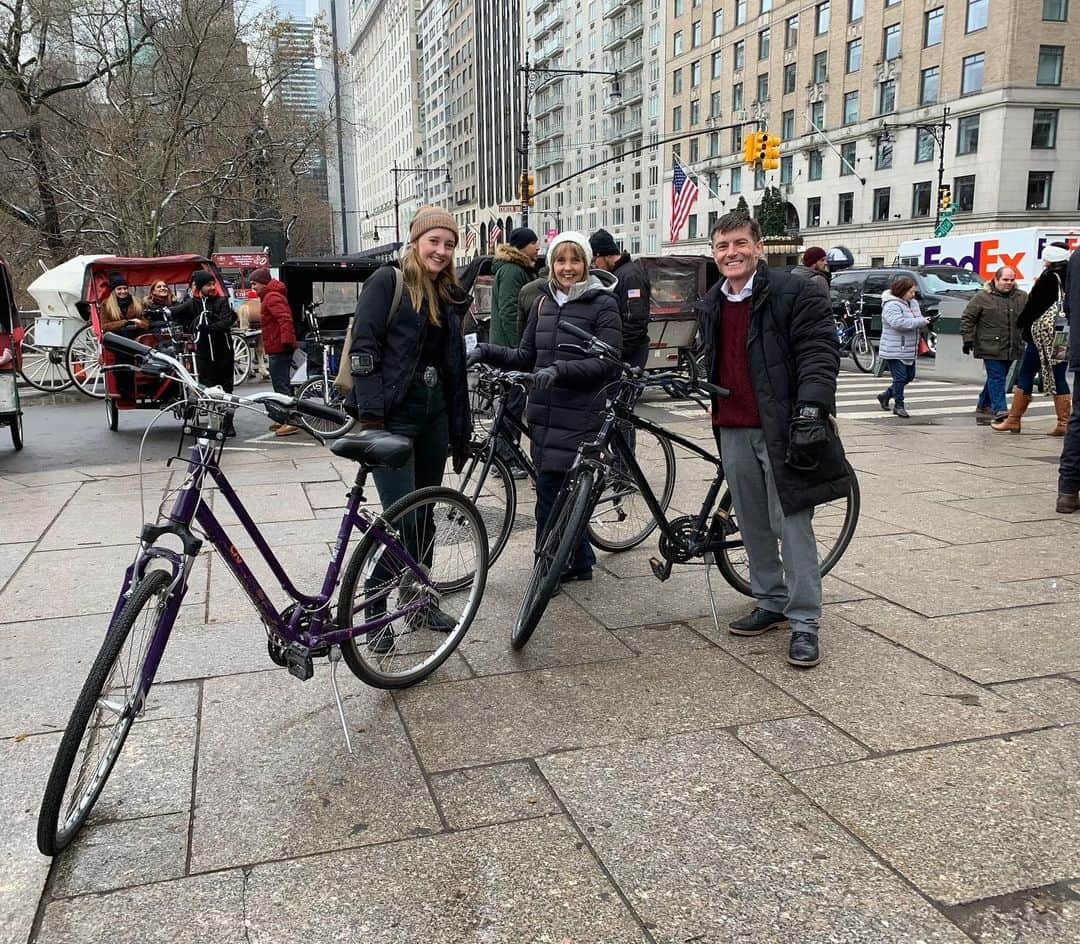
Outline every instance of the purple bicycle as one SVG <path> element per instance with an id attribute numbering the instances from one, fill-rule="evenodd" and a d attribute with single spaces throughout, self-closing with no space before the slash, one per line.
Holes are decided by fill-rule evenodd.
<path id="1" fill-rule="evenodd" d="M 167 495 L 154 522 L 144 524 L 135 558 L 127 569 L 105 638 L 72 712 L 48 780 L 38 822 L 37 840 L 41 853 L 54 856 L 71 842 L 96 802 L 129 736 L 140 729 L 138 723 L 188 587 L 188 577 L 206 540 L 215 547 L 251 601 L 265 627 L 269 657 L 301 681 L 313 677 L 313 659 L 328 657 L 331 681 L 347 746 L 352 751 L 335 673 L 341 659 L 365 683 L 387 689 L 405 688 L 430 675 L 447 659 L 466 634 L 483 596 L 489 561 L 486 530 L 472 502 L 450 488 L 428 487 L 409 493 L 380 514 L 363 507 L 365 478 L 372 468 L 402 466 L 412 450 L 409 439 L 373 429 L 330 441 L 331 452 L 359 463 L 320 591 L 308 595 L 295 587 L 220 468 L 227 419 L 237 408 L 261 408 L 277 422 L 295 423 L 300 414 L 343 425 L 337 410 L 318 402 L 269 393 L 240 397 L 202 386 L 174 358 L 132 340 L 107 333 L 104 345 L 133 359 L 139 370 L 173 377 L 183 385 L 188 398 L 172 408 L 184 420 L 178 456 L 188 459 L 184 482 Z M 202 494 L 215 485 L 292 603 L 278 612 Z M 354 530 L 361 537 L 346 566 L 345 559 Z"/>

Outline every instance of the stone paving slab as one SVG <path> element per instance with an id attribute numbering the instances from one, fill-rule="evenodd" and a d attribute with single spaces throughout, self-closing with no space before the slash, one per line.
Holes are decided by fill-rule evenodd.
<path id="1" fill-rule="evenodd" d="M 439 832 L 442 824 L 388 693 L 362 685 L 342 668 L 339 677 L 355 754 L 347 753 L 324 663 L 318 663 L 315 677 L 303 684 L 284 672 L 265 672 L 207 680 L 204 686 L 191 866 L 195 872 Z M 462 683 L 423 687 L 425 693 Z"/>
<path id="2" fill-rule="evenodd" d="M 396 696 L 402 715 L 425 769 L 434 771 L 541 756 L 547 753 L 623 739 L 788 716 L 800 711 L 796 703 L 719 650 L 698 650 L 653 657 L 644 656 L 617 661 L 482 678 L 401 692 Z"/>
<path id="3" fill-rule="evenodd" d="M 617 580 L 594 580 L 590 583 L 571 584 L 563 591 L 600 623 L 612 629 L 657 622 L 689 620 L 709 614 L 709 605 L 705 587 L 704 568 L 683 567 L 675 570 L 668 581 L 661 583 L 652 576 L 628 577 Z M 735 593 L 717 577 L 725 592 Z M 542 631 L 544 624 L 543 620 L 537 631 Z"/>
<path id="4" fill-rule="evenodd" d="M 1071 727 L 933 749 L 790 775 L 793 782 L 934 900 L 956 904 L 1074 878 L 1080 871 L 1080 757 L 1075 750 L 1080 729 Z"/>
<path id="5" fill-rule="evenodd" d="M 19 493 L 19 501 L 10 501 L 0 504 L 0 538 L 6 544 L 35 542 L 40 539 L 79 487 L 76 483 L 28 489 L 25 493 Z"/>
<path id="6" fill-rule="evenodd" d="M 1080 944 L 1080 896 L 1073 890 L 1057 888 L 1043 888 L 950 909 L 951 918 L 979 944 Z"/>
<path id="7" fill-rule="evenodd" d="M 638 655 L 651 655 L 690 649 L 708 648 L 713 644 L 685 623 L 675 622 L 673 623 L 656 623 L 638 627 L 631 627 L 613 631 L 613 635 Z"/>
<path id="8" fill-rule="evenodd" d="M 562 816 L 499 827 L 473 830 L 253 868 L 247 885 L 246 908 L 252 941 L 262 944 L 307 944 L 312 941 L 352 941 L 379 944 L 430 941 L 445 944 L 517 944 L 521 942 L 604 942 L 608 944 L 643 944 L 647 940 L 631 914 L 574 829 Z M 324 889 L 313 903 L 281 891 L 301 888 Z"/>
<path id="9" fill-rule="evenodd" d="M 468 768 L 431 776 L 431 786 L 448 827 L 453 830 L 466 829 L 546 816 L 560 812 L 558 802 L 546 782 L 531 762 L 521 761 Z"/>
<path id="10" fill-rule="evenodd" d="M 0 544 L 0 588 L 2 588 L 16 571 L 34 547 L 34 542 L 25 542 L 27 543 Z"/>
<path id="11" fill-rule="evenodd" d="M 607 869 L 658 941 L 759 942 L 874 942 L 965 942 L 968 938 L 843 831 L 726 732 L 708 731 L 571 752 L 542 759 L 539 765 Z"/>
<path id="12" fill-rule="evenodd" d="M 298 482 L 280 482 L 271 477 L 271 484 L 237 486 L 235 491 L 254 522 L 261 524 L 275 522 L 310 519 L 314 517 L 302 484 Z M 227 526 L 237 524 L 238 519 L 226 500 L 219 493 L 214 496 L 214 511 L 220 522 Z"/>
<path id="13" fill-rule="evenodd" d="M 766 762 L 781 772 L 805 769 L 856 760 L 868 756 L 868 750 L 821 718 L 804 715 L 738 726 L 736 733 L 738 739 Z"/>
<path id="14" fill-rule="evenodd" d="M 991 686 L 991 690 L 1022 705 L 1027 709 L 1056 724 L 1069 724 L 1080 723 L 1080 681 L 1066 677 L 1048 677 L 1022 680 Z"/>

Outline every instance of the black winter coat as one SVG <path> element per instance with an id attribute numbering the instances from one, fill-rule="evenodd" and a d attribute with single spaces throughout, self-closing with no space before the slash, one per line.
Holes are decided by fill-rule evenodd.
<path id="1" fill-rule="evenodd" d="M 748 363 L 774 478 L 784 512 L 788 515 L 847 495 L 850 487 L 849 470 L 835 425 L 829 421 L 830 438 L 814 471 L 797 470 L 786 464 L 791 419 L 798 404 L 811 403 L 821 405 L 830 415 L 835 414 L 835 394 L 840 358 L 829 299 L 810 280 L 769 268 L 760 262 L 754 278 L 747 343 Z M 719 281 L 698 304 L 699 332 L 706 360 L 715 381 L 715 345 L 725 299 Z"/>
<path id="2" fill-rule="evenodd" d="M 1064 293 L 1066 270 L 1066 263 L 1063 262 L 1046 267 L 1036 280 L 1017 320 L 1017 325 L 1024 340 L 1032 344 L 1031 327 Z"/>
<path id="3" fill-rule="evenodd" d="M 1066 268 L 1066 282 L 1065 309 L 1068 314 L 1070 327 L 1068 360 L 1069 368 L 1073 370 L 1080 370 L 1080 252 L 1074 250 L 1071 255 Z"/>
<path id="4" fill-rule="evenodd" d="M 621 352 L 622 334 L 618 305 L 610 287 L 614 281 L 610 273 L 594 270 L 590 279 L 564 306 L 558 306 L 549 283 L 543 285 L 535 302 L 519 347 L 510 348 L 488 345 L 485 361 L 510 370 L 532 371 L 556 364 L 560 375 L 553 385 L 544 390 L 534 390 L 529 393 L 526 410 L 533 459 L 539 471 L 567 471 L 572 464 L 580 444 L 591 440 L 602 425 L 606 400 L 606 388 L 616 377 L 617 370 L 595 357 L 557 350 L 557 343 L 576 343 L 577 339 L 558 328 L 562 322 L 573 323 Z"/>
<path id="5" fill-rule="evenodd" d="M 350 353 L 354 363 L 367 359 L 363 372 L 353 372 L 352 404 L 361 417 L 384 418 L 400 406 L 417 371 L 428 313 L 414 309 L 408 290 L 403 288 L 398 310 L 388 325 L 388 317 L 393 298 L 395 282 L 390 266 L 384 266 L 373 274 L 364 284 L 355 312 Z M 471 422 L 465 366 L 465 349 L 460 322 L 472 299 L 458 288 L 459 297 L 452 305 L 444 306 L 441 315 L 447 341 L 440 370 L 443 388 L 447 403 L 451 448 L 460 450 L 467 446 L 471 433 Z"/>
<path id="6" fill-rule="evenodd" d="M 197 358 L 206 361 L 231 364 L 234 358 L 231 329 L 239 321 L 227 298 L 218 294 L 208 297 L 191 297 L 170 309 L 172 320 L 182 325 L 195 336 Z"/>
<path id="7" fill-rule="evenodd" d="M 624 358 L 631 351 L 647 347 L 649 343 L 648 327 L 650 320 L 651 285 L 640 265 L 632 260 L 629 254 L 624 252 L 611 271 L 618 281 L 614 289 L 622 320 Z"/>

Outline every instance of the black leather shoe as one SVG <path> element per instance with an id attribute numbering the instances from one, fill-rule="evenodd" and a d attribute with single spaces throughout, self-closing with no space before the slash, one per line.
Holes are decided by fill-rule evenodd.
<path id="1" fill-rule="evenodd" d="M 577 581 L 591 581 L 593 578 L 593 570 L 590 566 L 589 568 L 573 569 L 568 569 L 561 574 L 560 581 L 562 583 Z"/>
<path id="2" fill-rule="evenodd" d="M 756 636 L 776 628 L 788 628 L 790 624 L 786 617 L 782 614 L 756 606 L 750 614 L 729 623 L 729 632 L 734 635 L 743 636 Z"/>
<path id="3" fill-rule="evenodd" d="M 889 410 L 889 405 L 891 398 L 890 390 L 887 390 L 877 396 L 876 398 L 882 410 L 887 411 Z"/>
<path id="4" fill-rule="evenodd" d="M 900 404 L 893 406 L 893 414 L 901 418 L 909 418 L 910 416 L 904 405 Z"/>
<path id="5" fill-rule="evenodd" d="M 791 634 L 787 659 L 788 663 L 794 666 L 806 668 L 816 666 L 820 660 L 818 640 L 817 634 L 801 631 L 796 631 Z"/>
<path id="6" fill-rule="evenodd" d="M 379 629 L 367 634 L 367 644 L 369 649 L 373 652 L 380 655 L 389 653 L 394 649 L 395 643 L 395 637 L 392 626 L 393 625 L 389 624 Z"/>

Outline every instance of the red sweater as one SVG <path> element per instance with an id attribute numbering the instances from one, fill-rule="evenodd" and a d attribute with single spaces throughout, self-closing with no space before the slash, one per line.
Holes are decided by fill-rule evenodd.
<path id="1" fill-rule="evenodd" d="M 716 382 L 730 390 L 731 394 L 728 398 L 714 399 L 712 422 L 715 427 L 761 428 L 761 421 L 749 370 L 747 342 L 751 305 L 751 299 L 733 302 L 724 298 L 718 324 L 716 341 Z"/>

